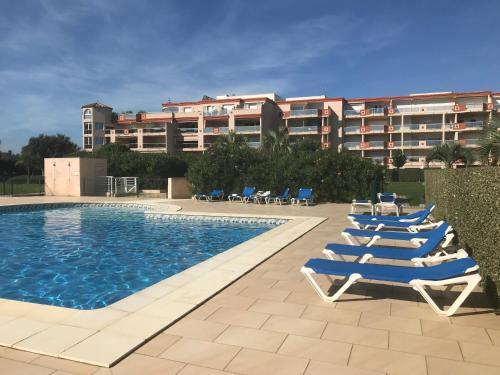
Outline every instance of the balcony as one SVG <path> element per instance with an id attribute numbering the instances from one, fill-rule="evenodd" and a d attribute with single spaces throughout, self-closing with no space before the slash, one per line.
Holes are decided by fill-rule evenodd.
<path id="1" fill-rule="evenodd" d="M 442 128 L 443 124 L 441 123 L 431 123 L 429 124 L 425 124 L 425 127 L 427 131 L 442 131 Z"/>
<path id="2" fill-rule="evenodd" d="M 360 145 L 362 149 L 370 149 L 374 150 L 379 149 L 384 149 L 385 145 L 385 142 L 383 141 L 371 141 L 369 142 L 365 142 Z"/>
<path id="3" fill-rule="evenodd" d="M 413 140 L 409 140 L 407 141 L 403 141 L 403 147 L 408 148 L 418 148 L 425 147 L 425 141 Z"/>
<path id="4" fill-rule="evenodd" d="M 160 128 L 145 128 L 143 131 L 144 134 L 164 134 L 166 133 L 166 129 L 162 127 L 158 127 Z"/>
<path id="5" fill-rule="evenodd" d="M 469 103 L 465 105 L 467 111 L 474 112 L 481 112 L 485 110 L 485 104 L 487 103 Z"/>
<path id="6" fill-rule="evenodd" d="M 143 145 L 143 149 L 164 149 L 166 148 L 166 144 L 165 142 L 163 142 L 158 143 L 144 143 Z"/>
<path id="7" fill-rule="evenodd" d="M 203 130 L 204 134 L 211 134 L 215 135 L 222 134 L 228 134 L 229 132 L 229 128 L 227 127 L 208 127 Z"/>
<path id="8" fill-rule="evenodd" d="M 405 124 L 404 126 L 403 124 L 402 130 L 405 132 L 411 132 L 420 131 L 420 125 L 418 124 Z"/>
<path id="9" fill-rule="evenodd" d="M 392 108 L 390 112 L 397 113 L 411 113 L 415 114 L 422 113 L 436 113 L 449 112 L 453 112 L 453 105 L 442 104 L 444 105 L 417 105 L 404 107 L 400 107 Z"/>
<path id="10" fill-rule="evenodd" d="M 384 116 L 386 113 L 386 108 L 370 108 L 365 110 L 366 115 L 377 115 Z"/>
<path id="11" fill-rule="evenodd" d="M 449 123 L 448 128 L 455 131 L 464 130 L 482 130 L 484 123 L 483 121 L 471 121 L 469 122 L 463 122 L 450 124 Z"/>
<path id="12" fill-rule="evenodd" d="M 343 148 L 349 150 L 360 150 L 360 143 L 358 142 L 346 142 L 343 144 Z"/>
<path id="13" fill-rule="evenodd" d="M 302 109 L 300 110 L 290 110 L 290 117 L 315 117 L 319 116 L 319 110 L 317 109 Z"/>
<path id="14" fill-rule="evenodd" d="M 238 133 L 260 133 L 260 126 L 258 125 L 254 126 L 235 126 L 235 132 Z"/>
<path id="15" fill-rule="evenodd" d="M 345 127 L 344 129 L 344 133 L 347 134 L 360 134 L 360 127 L 358 126 L 351 126 L 349 127 Z"/>
<path id="16" fill-rule="evenodd" d="M 389 133 L 398 132 L 401 130 L 401 125 L 389 125 L 388 127 L 388 131 Z"/>
<path id="17" fill-rule="evenodd" d="M 237 116 L 247 116 L 251 115 L 260 116 L 262 111 L 262 104 L 256 104 L 258 105 L 250 106 L 246 105 L 240 106 L 235 107 L 233 110 L 234 115 Z"/>
<path id="18" fill-rule="evenodd" d="M 206 111 L 203 111 L 203 115 L 206 117 L 208 117 L 215 116 L 213 117 L 220 116 L 228 116 L 231 111 L 232 113 L 232 110 L 224 109 L 224 108 L 222 109 Z"/>
<path id="19" fill-rule="evenodd" d="M 197 136 L 198 132 L 198 129 L 196 128 L 177 128 L 178 132 L 183 136 L 190 137 L 188 136 L 194 137 L 192 136 Z"/>
<path id="20" fill-rule="evenodd" d="M 360 116 L 360 111 L 356 110 L 345 110 L 344 113 L 345 117 L 355 117 Z"/>
<path id="21" fill-rule="evenodd" d="M 139 116 L 139 114 L 131 113 L 123 113 L 118 115 L 118 122 L 133 121 L 137 121 L 137 119 Z"/>
<path id="22" fill-rule="evenodd" d="M 437 145 L 440 145 L 444 142 L 441 140 L 426 140 L 426 146 L 433 147 Z"/>
<path id="23" fill-rule="evenodd" d="M 319 126 L 300 126 L 296 127 L 288 127 L 288 133 L 291 134 L 319 134 Z"/>

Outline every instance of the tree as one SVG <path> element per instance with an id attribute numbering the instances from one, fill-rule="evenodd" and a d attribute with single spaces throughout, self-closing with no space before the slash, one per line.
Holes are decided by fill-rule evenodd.
<path id="1" fill-rule="evenodd" d="M 400 168 L 402 168 L 405 164 L 407 160 L 406 156 L 401 149 L 396 149 L 393 153 L 392 160 L 392 164 L 396 169 L 395 168 L 396 174 L 394 175 L 394 179 L 395 181 L 399 181 L 399 174 Z"/>
<path id="2" fill-rule="evenodd" d="M 61 134 L 53 136 L 41 134 L 39 136 L 30 138 L 28 144 L 22 148 L 18 163 L 25 167 L 28 175 L 37 172 L 41 173 L 43 169 L 44 158 L 57 157 L 62 157 L 75 152 L 78 150 L 78 146 L 71 141 L 70 138 Z"/>
<path id="3" fill-rule="evenodd" d="M 482 159 L 488 164 L 494 165 L 498 165 L 500 162 L 500 116 L 496 115 L 487 123 L 488 124 L 484 127 L 480 142 L 480 146 L 479 153 Z"/>
<path id="4" fill-rule="evenodd" d="M 470 150 L 465 148 L 459 144 L 455 143 L 451 144 L 451 145 L 447 143 L 443 144 L 437 145 L 430 150 L 426 158 L 426 162 L 428 163 L 432 161 L 439 161 L 444 162 L 447 168 L 451 168 L 455 163 L 460 162 L 464 162 L 467 166 L 474 161 L 473 155 Z"/>
<path id="5" fill-rule="evenodd" d="M 285 152 L 291 152 L 291 146 L 288 133 L 285 127 L 281 127 L 276 131 L 272 130 L 267 135 L 264 140 L 264 149 L 272 153 Z"/>

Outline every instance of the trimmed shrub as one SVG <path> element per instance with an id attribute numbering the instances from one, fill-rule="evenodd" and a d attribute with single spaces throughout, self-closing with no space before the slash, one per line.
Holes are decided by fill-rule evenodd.
<path id="1" fill-rule="evenodd" d="M 425 170 L 425 194 L 427 203 L 433 202 L 437 205 L 434 216 L 439 219 L 446 219 L 453 227 L 457 233 L 459 242 L 474 258 L 478 262 L 483 280 L 485 291 L 492 297 L 495 307 L 499 308 L 500 293 L 500 167 L 480 167 L 476 168 L 431 170 Z"/>
<path id="2" fill-rule="evenodd" d="M 406 169 L 400 169 L 399 173 L 399 182 L 424 182 L 424 170 L 419 168 L 408 168 Z M 396 171 L 395 169 L 387 169 L 385 173 L 386 177 L 386 180 L 394 181 L 398 181 L 394 176 Z"/>

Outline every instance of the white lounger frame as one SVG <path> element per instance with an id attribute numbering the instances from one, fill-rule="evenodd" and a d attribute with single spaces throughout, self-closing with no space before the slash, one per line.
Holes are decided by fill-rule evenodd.
<path id="1" fill-rule="evenodd" d="M 371 228 L 375 231 L 378 231 L 383 228 L 390 228 L 405 229 L 409 232 L 413 233 L 417 233 L 422 230 L 435 228 L 442 224 L 442 221 L 437 222 L 433 222 L 428 219 L 422 224 L 414 225 L 410 225 L 406 228 L 398 227 L 391 227 L 390 224 L 385 223 L 381 223 L 376 220 L 373 220 L 373 223 L 367 224 L 361 224 L 355 220 L 356 218 L 348 216 L 354 226 L 358 229 L 362 229 L 367 230 Z M 406 222 L 410 223 L 415 221 L 418 219 L 406 219 L 399 222 Z"/>
<path id="2" fill-rule="evenodd" d="M 462 304 L 479 283 L 482 277 L 477 273 L 471 273 L 477 271 L 479 267 L 477 265 L 467 270 L 463 276 L 440 281 L 420 280 L 419 279 L 411 280 L 409 283 L 415 291 L 419 292 L 437 314 L 441 316 L 452 316 Z M 352 284 L 363 278 L 359 273 L 354 273 L 344 279 L 343 283 L 337 291 L 331 296 L 327 295 L 318 284 L 313 277 L 314 271 L 310 268 L 303 266 L 301 271 L 318 295 L 326 302 L 335 302 Z M 447 286 L 447 291 L 452 285 L 459 284 L 468 284 L 453 303 L 448 309 L 441 309 L 430 296 L 425 289 L 425 287 L 442 286 Z M 334 286 L 335 280 L 329 275 L 325 275 L 330 279 Z"/>

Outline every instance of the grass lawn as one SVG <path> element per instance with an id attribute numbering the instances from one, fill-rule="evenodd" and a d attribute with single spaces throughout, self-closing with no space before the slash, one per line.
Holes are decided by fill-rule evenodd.
<path id="1" fill-rule="evenodd" d="M 386 191 L 395 193 L 399 195 L 402 195 L 407 197 L 411 206 L 417 206 L 425 203 L 425 192 L 424 183 L 418 182 L 388 182 L 387 184 Z"/>

